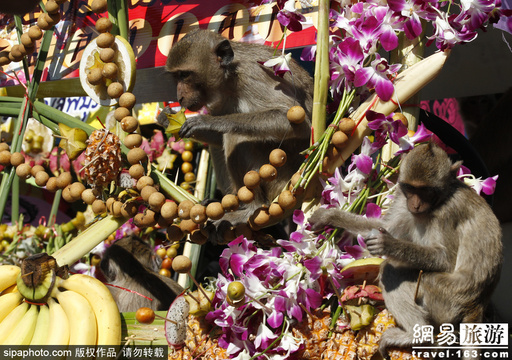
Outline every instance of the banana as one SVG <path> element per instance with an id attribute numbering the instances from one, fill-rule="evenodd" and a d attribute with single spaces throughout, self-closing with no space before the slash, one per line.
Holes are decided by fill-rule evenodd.
<path id="1" fill-rule="evenodd" d="M 31 304 L 29 309 L 24 315 L 22 319 L 18 322 L 7 337 L 3 342 L 3 344 L 8 345 L 29 345 L 33 336 L 37 321 L 38 313 L 38 305 Z"/>
<path id="2" fill-rule="evenodd" d="M 15 308 L 4 318 L 0 324 L 0 344 L 3 344 L 4 341 L 8 336 L 14 328 L 21 320 L 27 311 L 28 311 L 29 307 L 28 303 L 23 302 Z"/>
<path id="3" fill-rule="evenodd" d="M 97 325 L 95 315 L 91 306 L 86 298 L 76 292 L 70 291 L 58 291 L 56 297 L 68 317 L 70 332 L 69 345 L 95 345 L 97 338 Z"/>
<path id="4" fill-rule="evenodd" d="M 49 323 L 49 329 L 47 341 L 47 345 L 68 345 L 70 332 L 68 319 L 61 305 L 54 300 L 53 298 L 49 298 L 48 300 L 50 320 Z"/>
<path id="5" fill-rule="evenodd" d="M 17 279 L 18 275 L 21 271 L 20 267 L 12 265 L 0 265 L 0 293 L 4 290 L 11 286 L 15 284 Z"/>
<path id="6" fill-rule="evenodd" d="M 119 345 L 121 342 L 121 317 L 117 306 L 108 288 L 99 280 L 83 274 L 74 274 L 65 280 L 59 279 L 60 280 L 56 285 L 71 291 L 77 292 L 88 300 L 96 316 L 98 333 L 97 336 L 97 345 Z"/>
<path id="7" fill-rule="evenodd" d="M 16 291 L 17 292 L 10 293 L 0 296 L 0 322 L 16 307 L 19 305 L 23 298 L 22 297 L 20 293 Z"/>
<path id="8" fill-rule="evenodd" d="M 50 314 L 49 309 L 47 305 L 43 305 L 39 307 L 39 312 L 35 329 L 30 345 L 46 345 L 49 332 Z"/>

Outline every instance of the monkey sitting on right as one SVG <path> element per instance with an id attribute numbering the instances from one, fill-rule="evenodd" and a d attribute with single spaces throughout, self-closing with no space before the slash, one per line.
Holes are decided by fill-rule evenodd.
<path id="1" fill-rule="evenodd" d="M 434 325 L 434 331 L 439 331 L 440 324 L 451 323 L 457 331 L 460 323 L 475 323 L 483 321 L 484 310 L 498 281 L 503 260 L 500 224 L 487 202 L 473 190 L 455 177 L 462 162 L 452 163 L 447 154 L 436 144 L 430 142 L 418 146 L 403 157 L 400 169 L 397 189 L 389 209 L 382 218 L 371 218 L 347 212 L 337 208 L 319 208 L 309 220 L 315 230 L 323 229 L 325 225 L 342 228 L 354 234 L 361 234 L 366 240 L 367 248 L 372 255 L 386 257 L 381 266 L 379 280 L 386 306 L 395 319 L 398 327 L 385 330 L 380 342 L 380 353 L 387 358 L 389 348 L 412 348 L 415 325 Z"/>

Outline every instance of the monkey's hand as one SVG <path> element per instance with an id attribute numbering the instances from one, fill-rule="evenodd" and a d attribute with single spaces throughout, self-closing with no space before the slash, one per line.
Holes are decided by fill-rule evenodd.
<path id="1" fill-rule="evenodd" d="M 365 240 L 366 244 L 368 250 L 372 255 L 379 256 L 387 255 L 388 251 L 388 247 L 392 240 L 394 239 L 384 228 L 380 227 L 377 231 L 373 230 L 370 234 Z"/>
<path id="2" fill-rule="evenodd" d="M 208 121 L 211 117 L 207 115 L 196 115 L 198 116 L 191 117 L 187 119 L 181 128 L 178 135 L 182 138 L 191 138 L 200 141 L 208 143 L 209 145 L 222 146 L 222 142 L 223 134 L 218 128 L 214 126 L 217 122 Z"/>
<path id="3" fill-rule="evenodd" d="M 337 226 L 333 224 L 338 221 L 343 215 L 343 211 L 337 208 L 328 208 L 330 209 L 323 208 L 319 208 L 310 216 L 308 221 L 311 225 L 311 230 L 316 231 L 323 230 L 327 225 Z"/>

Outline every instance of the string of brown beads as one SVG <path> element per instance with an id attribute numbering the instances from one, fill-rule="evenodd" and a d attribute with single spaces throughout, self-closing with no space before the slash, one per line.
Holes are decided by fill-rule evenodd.
<path id="1" fill-rule="evenodd" d="M 0 66 L 5 66 L 12 62 L 20 62 L 26 55 L 35 51 L 36 42 L 42 38 L 43 32 L 50 29 L 61 20 L 60 7 L 66 0 L 48 0 L 45 4 L 45 8 L 46 12 L 43 12 L 38 16 L 37 23 L 29 28 L 27 32 L 23 33 L 20 38 L 20 43 L 12 46 L 10 50 L 8 49 L 0 51 Z"/>

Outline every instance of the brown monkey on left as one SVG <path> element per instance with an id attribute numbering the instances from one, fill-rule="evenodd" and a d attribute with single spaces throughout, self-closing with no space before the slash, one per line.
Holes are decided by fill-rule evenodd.
<path id="1" fill-rule="evenodd" d="M 118 240 L 107 249 L 100 263 L 100 267 L 108 283 L 115 286 L 108 286 L 118 306 L 120 312 L 132 312 L 141 307 L 148 307 L 154 310 L 167 310 L 176 296 L 185 290 L 173 280 L 158 273 L 160 266 L 160 259 L 156 257 L 149 244 L 145 242 L 137 236 L 131 235 Z M 128 290 L 134 291 L 152 299 L 152 301 Z"/>
<path id="2" fill-rule="evenodd" d="M 261 64 L 274 56 L 274 50 L 267 46 L 231 41 L 216 33 L 205 30 L 197 30 L 188 34 L 172 47 L 167 58 L 166 68 L 172 75 L 176 83 L 178 100 L 183 107 L 195 111 L 205 107 L 209 113 L 188 118 L 179 133 L 182 138 L 192 138 L 208 144 L 220 190 L 225 194 L 237 192 L 243 185 L 243 176 L 250 170 L 257 170 L 269 161 L 269 153 L 276 148 L 280 148 L 286 152 L 288 161 L 284 166 L 277 169 L 277 179 L 255 188 L 255 200 L 237 211 L 226 214 L 223 219 L 216 223 L 216 231 L 210 232 L 210 239 L 215 241 L 217 236 L 222 237 L 222 227 L 246 222 L 255 210 L 264 204 L 268 205 L 280 192 L 299 167 L 304 157 L 299 153 L 309 146 L 313 89 L 313 81 L 309 73 L 292 60 L 289 65 L 291 70 L 282 77 L 274 75 L 273 70 Z M 291 124 L 286 116 L 288 109 L 298 104 L 306 110 L 306 120 L 299 124 Z"/>

